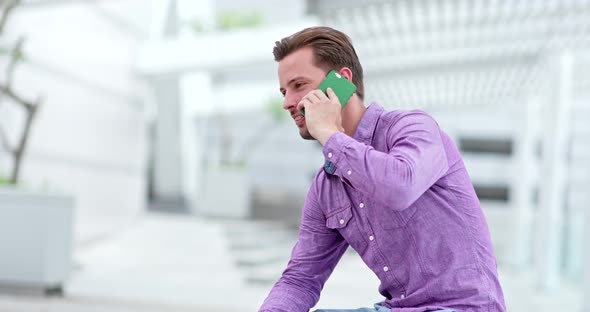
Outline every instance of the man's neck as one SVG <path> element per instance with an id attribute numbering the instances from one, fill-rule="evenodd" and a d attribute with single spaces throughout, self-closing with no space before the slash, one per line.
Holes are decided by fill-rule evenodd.
<path id="1" fill-rule="evenodd" d="M 353 138 L 359 123 L 367 109 L 364 105 L 363 101 L 355 94 L 354 94 L 347 104 L 343 110 L 342 126 L 343 126 L 345 133 L 349 136 Z"/>

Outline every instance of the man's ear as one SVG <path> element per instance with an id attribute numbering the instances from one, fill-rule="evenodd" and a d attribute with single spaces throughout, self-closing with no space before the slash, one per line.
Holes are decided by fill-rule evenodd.
<path id="1" fill-rule="evenodd" d="M 348 80 L 352 82 L 352 71 L 347 67 L 342 67 L 338 72 L 340 75 L 344 77 Z"/>

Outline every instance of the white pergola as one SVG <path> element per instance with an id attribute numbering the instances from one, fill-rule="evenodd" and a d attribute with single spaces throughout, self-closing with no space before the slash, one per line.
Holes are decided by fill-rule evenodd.
<path id="1" fill-rule="evenodd" d="M 520 97 L 535 90 L 535 83 L 541 75 L 542 67 L 549 59 L 564 52 L 582 54 L 590 48 L 590 1 L 584 0 L 489 1 L 475 0 L 430 1 L 422 0 L 408 0 L 388 1 L 384 0 L 354 1 L 320 0 L 310 2 L 310 11 L 318 13 L 324 23 L 341 29 L 352 38 L 366 73 L 368 98 L 388 99 L 392 105 L 425 108 L 440 106 L 447 107 L 475 105 L 500 105 L 508 98 Z M 579 69 L 573 73 L 577 88 L 582 88 L 590 83 L 587 71 Z"/>

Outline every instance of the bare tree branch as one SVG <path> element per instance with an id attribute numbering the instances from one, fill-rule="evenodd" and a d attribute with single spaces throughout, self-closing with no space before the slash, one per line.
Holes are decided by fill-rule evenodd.
<path id="1" fill-rule="evenodd" d="M 10 152 L 13 158 L 13 164 L 12 173 L 10 177 L 10 183 L 15 184 L 18 182 L 20 170 L 29 138 L 32 125 L 36 115 L 38 107 L 41 103 L 41 98 L 35 102 L 29 101 L 17 94 L 12 87 L 12 83 L 15 69 L 23 54 L 22 49 L 24 40 L 21 36 L 17 41 L 14 47 L 10 52 L 10 59 L 6 71 L 6 80 L 4 84 L 0 83 L 0 93 L 4 94 L 14 102 L 22 107 L 26 111 L 25 124 L 17 145 L 12 149 L 7 136 L 2 127 L 0 127 L 0 143 L 3 148 Z M 11 12 L 16 6 L 20 4 L 20 0 L 0 0 L 1 9 L 0 16 L 0 33 L 1 35 Z"/>
<path id="2" fill-rule="evenodd" d="M 20 139 L 18 146 L 14 152 L 14 165 L 12 174 L 10 179 L 13 184 L 17 184 L 20 173 L 23 158 L 27 145 L 28 140 L 30 136 L 30 131 L 36 114 L 41 102 L 41 99 L 39 99 L 36 104 L 32 104 L 32 109 L 27 113 L 26 120 L 23 132 Z"/>
<path id="3" fill-rule="evenodd" d="M 7 0 L 6 3 L 5 7 L 2 8 L 2 11 L 0 17 L 0 34 L 2 34 L 3 30 L 12 10 L 18 5 L 20 4 L 20 0 Z"/>
<path id="4" fill-rule="evenodd" d="M 11 89 L 6 86 L 7 85 L 0 84 L 0 92 L 6 95 L 7 96 L 15 102 L 24 107 L 29 112 L 35 109 L 35 105 L 31 102 L 26 100 L 18 95 Z"/>
<path id="5" fill-rule="evenodd" d="M 11 50 L 10 55 L 11 56 L 6 71 L 6 80 L 7 78 L 6 85 L 7 89 L 11 89 L 14 71 L 17 64 L 21 59 L 22 57 L 22 47 L 24 42 L 24 38 L 20 37 L 17 41 L 13 49 Z"/>
<path id="6" fill-rule="evenodd" d="M 8 138 L 2 127 L 0 127 L 0 140 L 2 144 L 2 147 L 8 152 L 12 154 L 14 153 L 14 151 L 10 145 Z"/>

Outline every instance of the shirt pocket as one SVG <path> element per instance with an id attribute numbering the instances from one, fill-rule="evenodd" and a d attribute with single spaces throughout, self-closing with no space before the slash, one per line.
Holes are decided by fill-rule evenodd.
<path id="1" fill-rule="evenodd" d="M 326 221 L 326 225 L 328 228 L 337 230 L 345 228 L 348 224 L 352 218 L 352 211 L 351 206 L 352 205 L 348 204 L 342 207 L 331 213 L 331 215 L 327 216 Z"/>
<path id="2" fill-rule="evenodd" d="M 338 231 L 351 247 L 361 256 L 366 252 L 368 245 L 364 239 L 363 239 L 357 222 L 355 222 L 353 209 L 351 205 L 347 204 L 339 209 L 333 210 L 335 211 L 326 217 L 326 227 L 334 231 Z"/>

